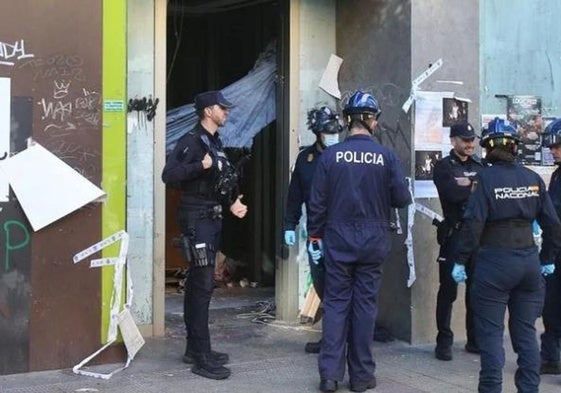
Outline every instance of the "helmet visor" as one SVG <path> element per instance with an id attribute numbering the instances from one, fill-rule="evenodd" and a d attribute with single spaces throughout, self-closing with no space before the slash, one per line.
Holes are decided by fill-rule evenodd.
<path id="1" fill-rule="evenodd" d="M 339 133 L 342 131 L 342 127 L 338 120 L 334 119 L 330 121 L 323 124 L 320 132 L 322 133 L 333 134 Z"/>

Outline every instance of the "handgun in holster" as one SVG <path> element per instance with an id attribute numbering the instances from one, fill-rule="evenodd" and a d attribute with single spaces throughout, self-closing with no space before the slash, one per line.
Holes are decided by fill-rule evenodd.
<path id="1" fill-rule="evenodd" d="M 190 262 L 193 261 L 193 255 L 191 251 L 190 241 L 189 237 L 183 234 L 181 234 L 181 236 L 173 239 L 173 246 L 180 249 L 181 253 L 183 257 L 186 262 Z"/>

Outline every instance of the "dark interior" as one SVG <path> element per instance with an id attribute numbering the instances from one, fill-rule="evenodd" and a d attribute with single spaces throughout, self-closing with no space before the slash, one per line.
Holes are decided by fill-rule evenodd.
<path id="1" fill-rule="evenodd" d="M 271 41 L 279 42 L 278 37 L 282 20 L 279 2 L 266 1 L 190 1 L 170 0 L 168 5 L 167 40 L 167 110 L 193 102 L 195 95 L 202 91 L 222 89 L 246 75 L 253 67 L 258 56 Z M 226 272 L 225 284 L 237 286 L 244 277 L 260 286 L 274 286 L 274 263 L 280 228 L 280 216 L 276 207 L 282 206 L 283 196 L 277 191 L 281 180 L 275 168 L 282 150 L 278 147 L 280 139 L 277 135 L 278 119 L 255 136 L 252 147 L 243 149 L 235 148 L 226 149 L 231 161 L 241 165 L 241 191 L 244 195 L 243 201 L 249 206 L 248 215 L 242 221 L 228 214 L 225 215 L 221 251 L 227 256 L 226 263 L 231 266 L 231 272 Z M 179 191 L 168 189 L 166 200 L 166 282 L 173 286 L 187 266 L 183 260 L 178 249 L 172 246 L 172 240 L 180 234 L 176 221 L 176 210 L 180 195 Z"/>

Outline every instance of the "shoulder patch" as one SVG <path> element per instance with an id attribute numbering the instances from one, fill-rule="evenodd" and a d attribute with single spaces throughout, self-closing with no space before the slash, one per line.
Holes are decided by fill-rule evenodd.
<path id="1" fill-rule="evenodd" d="M 312 162 L 314 158 L 314 157 L 313 153 L 309 153 L 307 157 L 307 162 Z"/>

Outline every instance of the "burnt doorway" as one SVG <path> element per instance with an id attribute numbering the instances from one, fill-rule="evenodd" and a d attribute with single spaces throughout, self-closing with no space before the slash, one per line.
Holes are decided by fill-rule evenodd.
<path id="1" fill-rule="evenodd" d="M 275 46 L 278 63 L 284 58 L 280 36 L 283 23 L 287 23 L 283 16 L 285 4 L 275 1 L 201 1 L 170 0 L 168 4 L 167 41 L 167 110 L 192 103 L 196 94 L 208 90 L 220 90 L 245 76 L 254 66 L 260 54 L 271 44 Z M 278 162 L 282 162 L 283 151 L 278 118 L 259 132 L 247 148 L 226 148 L 232 161 L 239 164 L 242 174 L 241 184 L 244 201 L 249 207 L 248 215 L 242 220 L 238 220 L 226 213 L 222 238 L 222 256 L 217 262 L 217 285 L 239 286 L 241 281 L 268 287 L 274 286 L 275 261 L 280 245 L 280 222 L 283 203 L 282 172 L 277 169 Z M 180 235 L 176 220 L 176 211 L 180 196 L 179 190 L 166 189 L 166 290 L 177 287 L 183 271 L 187 266 L 181 256 L 179 249 L 173 247 L 173 238 Z"/>

